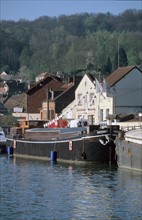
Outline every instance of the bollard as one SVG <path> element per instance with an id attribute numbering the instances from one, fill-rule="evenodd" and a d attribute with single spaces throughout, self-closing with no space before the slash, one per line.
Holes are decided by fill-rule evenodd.
<path id="1" fill-rule="evenodd" d="M 13 147 L 8 146 L 7 150 L 8 156 L 13 156 Z"/>
<path id="2" fill-rule="evenodd" d="M 51 161 L 56 161 L 57 159 L 57 152 L 55 151 L 51 151 L 50 157 Z"/>

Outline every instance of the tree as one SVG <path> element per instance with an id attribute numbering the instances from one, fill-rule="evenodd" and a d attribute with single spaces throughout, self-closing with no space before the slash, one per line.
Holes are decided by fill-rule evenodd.
<path id="1" fill-rule="evenodd" d="M 102 66 L 102 70 L 101 70 L 104 75 L 109 75 L 112 71 L 112 64 L 110 58 L 111 57 L 108 57 L 107 62 L 107 63 Z"/>
<path id="2" fill-rule="evenodd" d="M 119 49 L 115 56 L 114 63 L 114 69 L 117 69 L 119 67 L 124 67 L 128 65 L 128 62 L 127 55 L 124 49 L 123 48 L 119 48 Z"/>
<path id="3" fill-rule="evenodd" d="M 28 81 L 28 82 L 32 81 L 34 76 L 33 75 L 30 69 L 29 70 L 26 66 L 22 66 L 19 70 L 19 77 L 24 81 Z"/>
<path id="4" fill-rule="evenodd" d="M 119 48 L 119 61 L 118 59 L 119 65 L 120 67 L 124 67 L 128 65 L 128 61 L 126 53 L 124 49 L 123 48 Z"/>
<path id="5" fill-rule="evenodd" d="M 99 68 L 105 73 L 109 73 L 111 68 L 111 61 L 114 69 L 119 66 L 138 65 L 142 63 L 141 41 L 142 37 L 141 26 L 141 14 L 142 10 L 128 10 L 123 13 L 116 16 L 109 13 L 105 14 L 101 13 L 97 14 L 89 13 L 76 14 L 69 16 L 50 17 L 46 16 L 41 17 L 32 21 L 21 20 L 16 22 L 12 21 L 2 21 L 0 31 L 0 70 L 6 69 L 12 73 L 12 75 L 17 72 L 20 68 L 24 66 L 31 71 L 34 76 L 44 71 L 53 72 L 60 71 L 67 72 L 71 72 L 77 69 L 84 69 L 87 67 L 91 70 L 97 71 Z M 118 36 L 121 43 L 121 47 L 118 54 L 115 53 L 118 49 Z M 108 56 L 110 59 L 108 62 Z"/>

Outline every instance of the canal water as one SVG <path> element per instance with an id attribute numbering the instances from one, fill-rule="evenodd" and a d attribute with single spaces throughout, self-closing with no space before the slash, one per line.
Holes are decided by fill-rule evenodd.
<path id="1" fill-rule="evenodd" d="M 109 219 L 120 220 L 142 220 L 142 173 L 119 169 L 117 167 L 106 165 L 84 165 L 57 163 L 55 164 L 50 162 L 17 158 L 12 158 L 0 155 L 0 220 L 89 220 L 105 220 Z"/>

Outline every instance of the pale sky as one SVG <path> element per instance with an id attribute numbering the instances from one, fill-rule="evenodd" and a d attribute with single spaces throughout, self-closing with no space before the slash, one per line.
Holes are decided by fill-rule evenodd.
<path id="1" fill-rule="evenodd" d="M 57 17 L 61 15 L 69 15 L 79 13 L 86 13 L 84 12 L 93 13 L 105 13 L 109 12 L 115 15 L 119 14 L 128 9 L 142 9 L 142 0 L 130 0 L 132 1 L 126 0 L 93 0 L 41 0 L 0 0 L 0 20 L 12 20 L 17 21 L 20 19 L 33 20 L 38 18 L 42 16 Z"/>

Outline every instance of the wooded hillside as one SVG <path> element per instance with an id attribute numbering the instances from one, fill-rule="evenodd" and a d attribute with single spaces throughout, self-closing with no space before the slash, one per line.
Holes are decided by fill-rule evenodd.
<path id="1" fill-rule="evenodd" d="M 142 40 L 142 10 L 128 10 L 116 16 L 109 13 L 105 14 L 90 14 L 86 13 L 67 16 L 63 15 L 58 17 L 53 17 L 43 16 L 33 21 L 21 20 L 17 22 L 11 21 L 1 21 L 0 36 L 0 72 L 5 71 L 14 74 L 18 74 L 18 73 L 29 76 L 29 78 L 33 78 L 38 74 L 45 71 L 52 72 L 61 71 L 67 73 L 72 73 L 84 69 L 100 71 L 103 74 L 108 74 L 119 66 L 134 65 L 140 65 L 142 62 L 142 48 L 141 44 Z"/>

